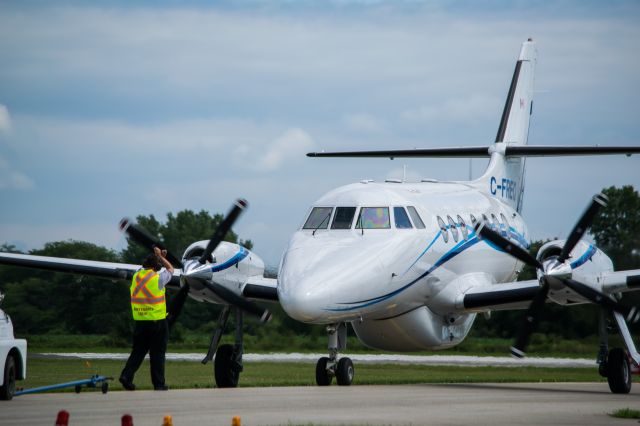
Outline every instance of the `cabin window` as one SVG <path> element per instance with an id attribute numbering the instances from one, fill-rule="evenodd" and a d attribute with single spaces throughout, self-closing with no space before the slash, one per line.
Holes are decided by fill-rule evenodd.
<path id="1" fill-rule="evenodd" d="M 415 227 L 419 229 L 425 229 L 425 226 L 418 213 L 414 206 L 408 206 L 407 209 Z"/>
<path id="2" fill-rule="evenodd" d="M 498 221 L 496 216 L 492 212 L 491 216 L 492 222 L 492 229 L 497 232 L 501 232 L 500 225 L 499 221 Z"/>
<path id="3" fill-rule="evenodd" d="M 475 225 L 477 222 L 477 220 L 473 214 L 470 214 L 470 218 L 472 226 L 476 226 Z"/>
<path id="4" fill-rule="evenodd" d="M 396 228 L 401 229 L 408 229 L 412 228 L 412 226 L 408 216 L 404 208 L 402 207 L 394 207 L 394 219 Z"/>
<path id="5" fill-rule="evenodd" d="M 356 225 L 356 229 L 389 229 L 390 227 L 389 207 L 362 207 Z"/>
<path id="6" fill-rule="evenodd" d="M 303 229 L 327 229 L 331 215 L 333 208 L 331 207 L 314 207 L 311 212 L 308 218 L 303 227 Z"/>
<path id="7" fill-rule="evenodd" d="M 468 238 L 468 230 L 465 222 L 463 218 L 459 215 L 458 214 L 457 219 L 459 224 L 463 239 L 466 241 Z"/>
<path id="8" fill-rule="evenodd" d="M 337 207 L 331 227 L 331 229 L 350 229 L 355 215 L 356 207 Z"/>
<path id="9" fill-rule="evenodd" d="M 443 238 L 444 242 L 447 243 L 448 243 L 448 235 L 447 226 L 443 220 L 439 215 L 437 218 L 438 224 L 440 228 Z"/>
<path id="10" fill-rule="evenodd" d="M 510 226 L 508 221 L 506 217 L 501 212 L 500 216 L 502 223 L 501 227 L 504 227 L 504 231 L 503 235 L 507 238 L 510 234 L 509 230 Z"/>
<path id="11" fill-rule="evenodd" d="M 452 236 L 455 242 L 459 241 L 458 240 L 458 232 L 456 222 L 450 217 L 452 216 L 447 216 L 448 221 L 450 229 L 451 229 Z"/>

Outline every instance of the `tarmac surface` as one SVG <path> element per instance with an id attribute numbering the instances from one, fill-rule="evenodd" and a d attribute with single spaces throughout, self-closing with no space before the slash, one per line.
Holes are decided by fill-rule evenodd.
<path id="1" fill-rule="evenodd" d="M 629 395 L 610 394 L 607 383 L 527 383 L 523 384 L 458 384 L 328 387 L 275 387 L 224 389 L 115 392 L 84 391 L 80 393 L 35 394 L 15 397 L 12 401 L 0 401 L 0 425 L 53 425 L 59 410 L 64 409 L 70 413 L 69 425 L 120 425 L 122 414 L 131 414 L 135 426 L 160 426 L 165 415 L 172 415 L 174 426 L 193 425 L 230 425 L 234 416 L 240 416 L 243 426 L 261 425 L 330 424 L 355 425 L 492 425 L 498 424 L 521 425 L 551 424 L 556 425 L 638 425 L 638 420 L 612 418 L 606 414 L 622 408 L 640 408 L 640 387 L 637 382 Z"/>

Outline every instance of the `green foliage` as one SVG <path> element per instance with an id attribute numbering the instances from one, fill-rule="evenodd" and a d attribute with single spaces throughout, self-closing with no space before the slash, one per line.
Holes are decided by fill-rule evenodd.
<path id="1" fill-rule="evenodd" d="M 612 417 L 619 418 L 640 419 L 640 410 L 633 409 L 629 408 L 623 408 L 608 414 Z"/>
<path id="2" fill-rule="evenodd" d="M 197 213 L 190 210 L 183 210 L 175 214 L 168 212 L 166 221 L 162 224 L 152 215 L 140 215 L 136 217 L 137 224 L 143 227 L 148 233 L 162 241 L 169 251 L 178 257 L 182 255 L 187 247 L 194 242 L 202 240 L 208 240 L 225 217 L 221 214 L 216 214 L 212 216 L 207 212 L 203 210 Z M 149 252 L 131 240 L 127 238 L 127 246 L 121 253 L 122 260 L 129 263 L 140 263 Z M 250 249 L 254 246 L 250 240 L 239 240 L 237 234 L 231 230 L 227 234 L 224 240 L 242 245 Z"/>
<path id="3" fill-rule="evenodd" d="M 640 268 L 640 194 L 631 186 L 625 186 L 618 188 L 612 186 L 601 191 L 609 198 L 608 204 L 594 220 L 591 230 L 598 247 L 606 253 L 612 260 L 617 270 L 634 269 Z"/>

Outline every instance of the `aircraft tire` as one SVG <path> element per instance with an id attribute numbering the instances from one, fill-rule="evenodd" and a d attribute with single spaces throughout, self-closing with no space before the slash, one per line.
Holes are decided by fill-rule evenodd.
<path id="1" fill-rule="evenodd" d="M 609 386 L 612 393 L 625 394 L 630 392 L 632 380 L 631 379 L 631 372 L 628 359 L 625 352 L 622 348 L 615 348 L 609 351 L 607 362 L 607 377 Z"/>
<path id="2" fill-rule="evenodd" d="M 16 366 L 14 358 L 12 355 L 9 355 L 6 360 L 3 373 L 4 375 L 4 379 L 3 384 L 0 388 L 0 400 L 11 400 L 15 394 L 16 388 Z"/>
<path id="3" fill-rule="evenodd" d="M 318 361 L 316 365 L 316 382 L 318 386 L 329 386 L 332 381 L 332 377 L 327 370 L 327 364 L 329 361 L 329 357 L 321 357 Z"/>
<path id="4" fill-rule="evenodd" d="M 342 357 L 339 361 L 337 366 L 336 373 L 337 384 L 341 386 L 348 386 L 352 383 L 355 373 L 354 367 L 351 359 L 347 357 Z"/>
<path id="5" fill-rule="evenodd" d="M 239 379 L 239 372 L 234 366 L 234 349 L 232 344 L 226 344 L 218 347 L 215 357 L 214 368 L 215 381 L 219 388 L 233 388 L 237 387 Z"/>

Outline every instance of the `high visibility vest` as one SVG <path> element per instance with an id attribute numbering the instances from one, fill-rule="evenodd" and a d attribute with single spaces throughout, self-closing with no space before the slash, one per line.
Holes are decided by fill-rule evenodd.
<path id="1" fill-rule="evenodd" d="M 159 275 L 151 269 L 142 269 L 134 274 L 130 288 L 132 312 L 134 320 L 161 320 L 166 318 L 166 310 L 165 289 L 160 290 L 158 287 L 159 281 Z"/>

